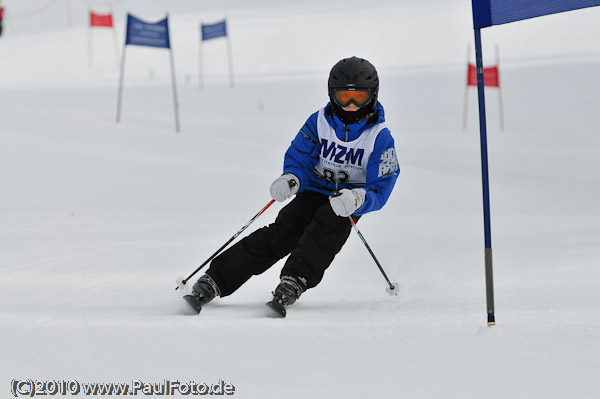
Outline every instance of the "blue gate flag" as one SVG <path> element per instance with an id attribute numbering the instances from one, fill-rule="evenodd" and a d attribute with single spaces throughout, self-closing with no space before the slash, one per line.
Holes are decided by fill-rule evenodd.
<path id="1" fill-rule="evenodd" d="M 473 16 L 474 28 L 476 29 L 488 27 L 541 16 L 569 11 L 584 8 L 596 6 L 600 6 L 600 0 L 472 0 Z"/>
<path id="2" fill-rule="evenodd" d="M 227 31 L 226 20 L 220 22 L 212 24 L 201 24 L 201 29 L 202 41 L 204 41 L 221 37 L 227 37 Z"/>
<path id="3" fill-rule="evenodd" d="M 148 23 L 129 14 L 127 16 L 126 45 L 133 45 L 154 47 L 163 48 L 170 48 L 170 43 L 168 23 L 168 17 L 155 23 Z"/>

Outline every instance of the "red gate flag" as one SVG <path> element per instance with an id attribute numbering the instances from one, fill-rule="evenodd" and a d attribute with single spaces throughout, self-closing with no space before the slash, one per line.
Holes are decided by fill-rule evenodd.
<path id="1" fill-rule="evenodd" d="M 90 12 L 90 26 L 95 27 L 93 26 L 102 27 L 113 27 L 113 18 L 112 14 L 97 14 L 93 12 Z"/>
<path id="2" fill-rule="evenodd" d="M 504 130 L 502 97 L 499 79 L 499 60 L 498 49 L 496 46 L 496 64 L 497 65 L 483 68 L 483 86 L 486 87 L 496 88 L 498 92 L 500 124 L 500 130 Z M 477 70 L 476 66 L 467 61 L 467 80 L 464 93 L 463 129 L 466 130 L 467 126 L 467 117 L 468 95 L 469 87 L 478 87 L 477 76 Z M 470 45 L 468 48 L 468 54 L 470 54 Z"/>
<path id="3" fill-rule="evenodd" d="M 489 87 L 499 87 L 499 75 L 498 66 L 494 66 L 492 67 L 483 68 L 484 86 Z M 477 81 L 476 66 L 472 64 L 468 64 L 468 71 L 467 86 L 477 86 Z"/>

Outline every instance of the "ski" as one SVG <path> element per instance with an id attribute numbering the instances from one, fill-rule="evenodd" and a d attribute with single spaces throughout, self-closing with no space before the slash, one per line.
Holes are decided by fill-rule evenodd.
<path id="1" fill-rule="evenodd" d="M 202 309 L 202 305 L 200 301 L 193 295 L 187 295 L 183 296 L 183 298 L 193 309 L 196 313 L 196 314 L 200 314 L 200 313 Z"/>
<path id="2" fill-rule="evenodd" d="M 286 312 L 287 314 L 286 307 L 278 301 L 273 300 L 266 303 L 267 307 L 272 310 L 272 316 L 282 318 L 286 317 Z M 200 301 L 193 295 L 186 295 L 182 297 L 190 306 L 194 310 L 196 314 L 200 314 L 202 309 L 202 305 Z"/>
<path id="3" fill-rule="evenodd" d="M 266 306 L 273 311 L 275 315 L 282 318 L 286 317 L 286 307 L 278 301 L 273 300 L 266 303 Z"/>

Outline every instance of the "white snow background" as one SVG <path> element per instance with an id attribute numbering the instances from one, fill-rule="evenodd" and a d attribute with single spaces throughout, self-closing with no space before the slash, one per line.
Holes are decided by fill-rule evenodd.
<path id="1" fill-rule="evenodd" d="M 68 27 L 64 2 L 56 2 L 39 14 L 24 15 L 48 2 L 3 0 L 8 11 L 0 51 L 0 397 L 9 397 L 12 379 L 75 380 L 82 382 L 158 382 L 168 379 L 213 383 L 221 379 L 233 384 L 238 398 L 597 398 L 600 373 L 600 127 L 600 8 L 591 8 L 483 30 L 484 63 L 494 64 L 494 46 L 498 44 L 506 128 L 499 131 L 497 90 L 486 88 L 497 326 L 486 327 L 481 175 L 476 89 L 470 88 L 468 130 L 461 130 L 468 43 L 473 41 L 470 2 L 457 0 L 287 1 L 141 1 L 91 2 L 97 12 L 107 11 L 112 3 L 121 46 L 126 11 L 153 22 L 169 11 L 182 132 L 175 133 L 168 50 L 128 46 L 121 123 L 115 122 L 119 73 L 110 30 L 94 29 L 93 67 L 88 66 L 87 2 L 70 0 L 73 24 Z M 318 287 L 305 293 L 284 319 L 268 318 L 265 304 L 277 283 L 281 262 L 234 293 L 205 307 L 200 316 L 190 315 L 174 280 L 192 272 L 269 201 L 269 184 L 280 174 L 285 150 L 307 117 L 327 102 L 326 82 L 329 70 L 337 60 L 354 55 L 369 59 L 380 70 L 380 95 L 397 148 L 402 173 L 385 209 L 362 218 L 359 227 L 391 279 L 401 284 L 398 297 L 387 296 L 383 277 L 354 231 Z M 225 39 L 204 43 L 206 86 L 198 89 L 198 23 L 215 21 L 228 17 L 236 79 L 235 88 L 228 87 Z M 273 221 L 282 204 L 273 205 L 247 232 Z"/>

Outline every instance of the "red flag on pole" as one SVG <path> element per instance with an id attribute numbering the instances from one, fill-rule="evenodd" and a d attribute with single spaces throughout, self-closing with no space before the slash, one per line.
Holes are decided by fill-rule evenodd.
<path id="1" fill-rule="evenodd" d="M 119 65 L 119 60 L 117 39 L 117 35 L 116 30 L 114 26 L 112 11 L 106 14 L 100 14 L 89 10 L 89 16 L 88 39 L 88 50 L 89 66 L 92 67 L 92 31 L 94 27 L 107 28 L 111 28 L 113 34 L 114 44 L 117 66 Z"/>
<path id="2" fill-rule="evenodd" d="M 112 14 L 97 14 L 93 12 L 90 12 L 90 26 L 95 27 L 93 26 L 100 27 L 113 27 L 113 18 Z"/>
<path id="3" fill-rule="evenodd" d="M 499 79 L 499 55 L 498 48 L 496 45 L 496 66 L 483 67 L 483 79 L 484 87 L 490 87 L 499 89 L 498 90 L 500 125 L 500 130 L 504 130 L 504 121 L 501 89 Z M 467 79 L 464 94 L 463 126 L 464 131 L 467 127 L 467 117 L 468 91 L 469 87 L 477 87 L 477 67 L 469 62 L 470 52 L 470 44 L 467 49 Z"/>
<path id="4" fill-rule="evenodd" d="M 499 75 L 498 66 L 491 67 L 487 67 L 483 69 L 484 83 L 484 87 L 499 87 Z M 468 64 L 468 73 L 467 86 L 477 86 L 477 81 L 476 66 L 472 64 Z"/>

